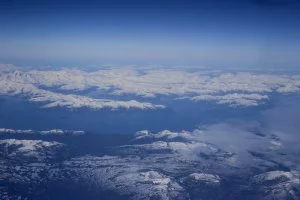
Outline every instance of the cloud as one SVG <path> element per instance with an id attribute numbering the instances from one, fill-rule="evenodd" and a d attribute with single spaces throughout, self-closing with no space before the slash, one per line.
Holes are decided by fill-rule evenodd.
<path id="1" fill-rule="evenodd" d="M 234 124 L 221 123 L 209 126 L 202 129 L 197 129 L 191 132 L 186 131 L 178 132 L 173 132 L 166 130 L 156 133 L 151 133 L 145 130 L 137 133 L 136 138 L 137 140 L 148 139 L 156 140 L 153 143 L 139 144 L 133 147 L 138 148 L 144 148 L 150 150 L 170 150 L 178 154 L 179 158 L 186 160 L 202 160 L 204 155 L 208 157 L 218 157 L 231 165 L 237 166 L 253 164 L 251 151 L 266 152 L 272 149 L 276 151 L 279 141 L 275 144 L 271 136 L 264 136 L 257 135 L 248 130 L 251 126 L 247 125 L 246 127 L 234 125 Z"/>
<path id="2" fill-rule="evenodd" d="M 129 101 L 118 101 L 110 99 L 96 99 L 82 95 L 74 94 L 74 91 L 83 91 L 92 88 L 96 89 L 100 93 L 116 96 L 127 94 L 132 94 L 148 100 L 153 97 L 160 95 L 168 96 L 173 99 L 189 99 L 193 101 L 210 101 L 231 106 L 240 106 L 244 107 L 253 106 L 257 106 L 270 100 L 268 95 L 272 93 L 286 94 L 287 93 L 298 93 L 300 86 L 300 75 L 280 75 L 261 72 L 252 73 L 248 72 L 238 72 L 232 73 L 209 71 L 205 70 L 191 71 L 187 71 L 177 68 L 171 69 L 149 68 L 140 69 L 115 67 L 96 71 L 88 72 L 72 68 L 67 68 L 59 70 L 35 70 L 33 69 L 25 71 L 15 70 L 4 73 L 0 73 L 0 94 L 7 95 L 23 94 L 29 96 L 31 101 L 42 102 L 50 102 L 44 107 L 55 107 L 60 106 L 70 108 L 88 107 L 94 109 L 101 109 L 106 107 L 114 109 L 123 108 L 154 109 L 165 107 L 162 105 L 154 105 L 150 103 L 139 102 L 135 100 Z M 54 92 L 48 89 L 52 87 L 58 88 L 60 92 Z M 68 90 L 68 94 L 63 93 Z"/>
<path id="3" fill-rule="evenodd" d="M 42 91 L 42 92 L 35 94 L 32 98 L 31 96 L 30 101 L 35 102 L 52 102 L 43 106 L 43 108 L 62 107 L 73 109 L 80 108 L 88 108 L 92 109 L 97 110 L 105 108 L 109 108 L 113 110 L 116 110 L 120 108 L 129 109 L 133 108 L 134 109 L 160 109 L 165 107 L 162 105 L 154 105 L 150 103 L 140 102 L 135 100 L 125 101 L 121 101 L 106 99 L 97 99 L 79 95 L 63 94 L 46 91 Z"/>
<path id="4" fill-rule="evenodd" d="M 222 96 L 218 95 L 205 95 L 195 96 L 189 99 L 196 101 L 204 101 L 202 100 L 209 101 L 215 101 L 219 104 L 228 104 L 231 106 L 246 106 L 244 107 L 251 106 L 257 106 L 259 101 L 263 101 L 269 99 L 267 95 L 258 94 L 254 93 L 249 94 L 237 93 L 230 93 L 232 94 L 227 94 Z"/>
<path id="5" fill-rule="evenodd" d="M 222 123 L 201 127 L 192 131 L 188 131 L 174 132 L 166 130 L 155 133 L 145 130 L 137 132 L 136 137 L 138 144 L 132 146 L 132 148 L 160 151 L 160 150 L 173 152 L 177 154 L 177 159 L 188 160 L 201 160 L 205 157 L 213 157 L 219 159 L 228 164 L 236 167 L 247 166 L 256 166 L 262 164 L 267 160 L 272 165 L 280 163 L 281 167 L 290 168 L 300 170 L 299 149 L 297 143 L 299 135 L 296 129 L 291 129 L 290 125 L 286 126 L 281 124 L 290 121 L 281 119 L 282 122 L 273 121 L 275 113 L 271 109 L 268 113 L 273 117 L 269 119 L 264 112 L 262 115 L 264 119 L 262 122 L 242 122 Z M 277 126 L 281 126 L 281 129 L 276 129 Z M 283 118 L 285 116 L 278 114 Z"/>
<path id="6" fill-rule="evenodd" d="M 129 109 L 150 109 L 165 108 L 161 105 L 154 105 L 150 103 L 145 102 L 141 102 L 134 100 L 124 101 L 120 101 L 108 99 L 96 99 L 81 95 L 66 94 L 55 92 L 50 91 L 46 89 L 41 89 L 40 86 L 54 86 L 60 82 L 59 76 L 55 76 L 55 71 L 50 72 L 46 72 L 42 75 L 33 77 L 29 74 L 34 73 L 40 73 L 33 70 L 33 72 L 14 71 L 10 73 L 0 73 L 0 95 L 17 95 L 19 94 L 27 96 L 31 102 L 46 102 L 46 104 L 42 107 L 46 108 L 59 107 L 63 107 L 72 109 L 81 108 L 88 108 L 98 110 L 98 109 L 109 108 L 115 110 L 120 108 Z M 64 81 L 69 81 L 69 77 L 73 74 L 69 74 L 65 77 Z M 71 80 L 71 84 L 76 86 L 76 82 L 75 80 Z M 44 84 L 41 84 L 40 81 L 44 81 Z M 77 84 L 78 87 L 83 88 L 79 85 L 81 84 Z M 67 89 L 75 89 L 73 88 L 67 87 Z M 50 84 L 47 80 L 51 82 Z"/>

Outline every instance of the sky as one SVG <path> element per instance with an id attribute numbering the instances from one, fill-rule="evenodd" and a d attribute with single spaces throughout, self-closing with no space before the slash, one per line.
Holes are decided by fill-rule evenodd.
<path id="1" fill-rule="evenodd" d="M 300 1 L 296 0 L 187 0 L 146 0 L 142 1 L 132 0 L 107 0 L 103 1 L 81 0 L 54 0 L 50 1 L 42 0 L 1 0 L 0 5 L 0 62 L 22 65 L 54 65 L 88 66 L 105 64 L 172 65 L 187 65 L 225 67 L 241 67 L 294 68 L 300 67 Z"/>

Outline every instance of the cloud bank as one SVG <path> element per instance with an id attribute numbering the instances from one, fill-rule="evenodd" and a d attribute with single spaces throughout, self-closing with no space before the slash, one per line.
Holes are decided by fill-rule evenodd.
<path id="1" fill-rule="evenodd" d="M 96 99 L 83 95 L 73 94 L 74 91 L 82 91 L 93 88 L 104 94 L 108 94 L 116 97 L 125 94 L 132 94 L 148 100 L 156 96 L 161 95 L 168 96 L 175 99 L 189 99 L 193 101 L 208 101 L 231 106 L 240 106 L 244 107 L 261 105 L 269 100 L 269 94 L 274 93 L 282 94 L 299 92 L 300 86 L 300 75 L 289 75 L 267 74 L 260 72 L 253 73 L 247 72 L 220 72 L 204 70 L 188 71 L 176 68 L 172 69 L 162 69 L 152 68 L 138 69 L 126 67 L 124 68 L 112 68 L 89 72 L 72 68 L 68 68 L 57 70 L 21 70 L 5 65 L 4 68 L 11 68 L 0 73 L 0 94 L 5 95 L 15 95 L 20 94 L 28 96 L 29 100 L 35 102 L 42 102 L 46 103 L 44 107 L 88 108 L 95 109 L 109 108 L 113 109 L 124 108 L 151 109 L 164 108 L 164 105 L 154 105 L 150 103 L 140 102 L 135 100 L 125 101 L 119 101 L 112 99 Z M 58 88 L 60 92 L 54 92 L 48 89 L 52 87 Z M 68 90 L 68 94 L 62 92 Z"/>

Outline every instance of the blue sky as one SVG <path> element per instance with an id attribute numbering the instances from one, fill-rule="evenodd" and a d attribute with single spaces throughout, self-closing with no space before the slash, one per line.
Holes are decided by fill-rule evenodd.
<path id="1" fill-rule="evenodd" d="M 0 2 L 0 62 L 5 63 L 10 63 L 22 65 L 64 65 L 83 66 L 105 64 L 150 64 L 173 65 L 191 65 L 249 67 L 298 67 L 300 63 L 300 2 L 296 0 L 234 0 L 226 1 L 216 0 L 212 1 L 207 0 L 197 1 L 187 0 L 159 1 L 155 0 L 135 1 L 131 0 L 127 1 L 116 0 L 110 1 L 34 1 L 4 1 Z"/>

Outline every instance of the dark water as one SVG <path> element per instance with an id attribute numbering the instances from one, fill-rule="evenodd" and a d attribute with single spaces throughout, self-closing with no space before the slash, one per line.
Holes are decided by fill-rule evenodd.
<path id="1" fill-rule="evenodd" d="M 225 105 L 217 105 L 213 103 L 203 102 L 193 102 L 186 100 L 172 100 L 169 98 L 157 98 L 151 102 L 160 104 L 167 105 L 167 108 L 154 110 L 122 109 L 115 111 L 108 109 L 97 110 L 83 109 L 77 109 L 73 110 L 62 108 L 50 108 L 46 109 L 40 108 L 43 104 L 28 102 L 24 99 L 16 97 L 3 97 L 0 101 L 0 127 L 16 129 L 26 129 L 43 130 L 56 129 L 83 130 L 88 132 L 104 134 L 131 134 L 143 129 L 147 129 L 155 132 L 166 129 L 175 131 L 186 130 L 194 130 L 198 125 L 222 122 L 232 119 L 244 119 L 248 120 L 255 119 L 260 114 L 260 110 L 267 108 L 267 105 L 251 108 L 232 108 Z"/>

